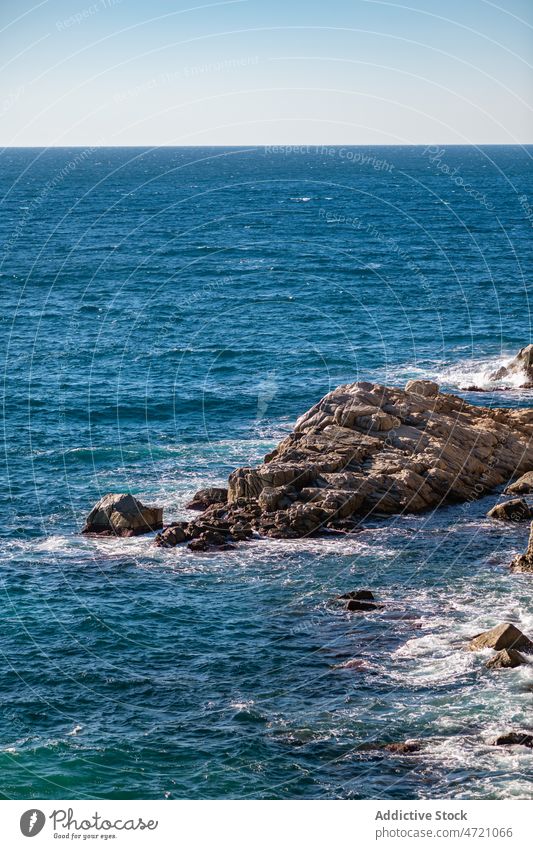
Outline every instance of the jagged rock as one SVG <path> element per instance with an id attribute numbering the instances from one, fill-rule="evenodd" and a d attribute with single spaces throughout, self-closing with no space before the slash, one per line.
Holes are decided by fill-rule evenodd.
<path id="1" fill-rule="evenodd" d="M 202 511 L 213 505 L 224 503 L 226 503 L 228 498 L 228 490 L 225 488 L 213 487 L 209 487 L 200 490 L 195 493 L 191 501 L 186 505 L 186 509 Z"/>
<path id="2" fill-rule="evenodd" d="M 127 537 L 143 534 L 162 528 L 163 524 L 163 508 L 145 506 L 131 494 L 108 494 L 99 500 L 89 514 L 82 532 L 84 534 L 114 535 Z"/>
<path id="3" fill-rule="evenodd" d="M 522 378 L 520 385 L 523 388 L 530 388 L 533 384 L 533 343 L 521 349 L 515 358 L 506 366 L 501 367 L 489 376 L 489 380 L 496 381 L 518 376 Z"/>
<path id="4" fill-rule="evenodd" d="M 405 387 L 405 391 L 417 394 L 426 397 L 435 397 L 439 392 L 439 385 L 433 381 L 416 379 L 408 381 Z"/>
<path id="5" fill-rule="evenodd" d="M 491 745 L 499 746 L 502 745 L 522 745 L 533 749 L 533 735 L 521 732 L 510 732 L 496 738 Z"/>
<path id="6" fill-rule="evenodd" d="M 519 651 L 512 648 L 499 651 L 491 658 L 487 662 L 485 665 L 488 668 L 515 668 L 521 665 L 527 664 L 528 662 Z"/>
<path id="7" fill-rule="evenodd" d="M 531 519 L 532 511 L 523 499 L 516 498 L 495 505 L 486 515 L 490 518 L 507 521 L 518 522 L 522 522 Z"/>
<path id="8" fill-rule="evenodd" d="M 423 743 L 419 740 L 408 740 L 401 742 L 395 742 L 387 744 L 382 748 L 394 754 L 410 754 L 418 752 L 423 748 Z"/>
<path id="9" fill-rule="evenodd" d="M 519 495 L 528 494 L 533 494 L 533 471 L 527 472 L 505 489 L 505 494 L 515 494 Z"/>
<path id="10" fill-rule="evenodd" d="M 503 623 L 488 631 L 477 635 L 470 641 L 469 646 L 470 650 L 479 650 L 487 648 L 492 648 L 498 651 L 504 649 L 512 649 L 529 653 L 533 653 L 533 642 L 511 623 Z"/>
<path id="11" fill-rule="evenodd" d="M 526 554 L 518 555 L 512 560 L 510 567 L 513 572 L 533 572 L 533 521 L 530 528 L 530 534 Z"/>
<path id="12" fill-rule="evenodd" d="M 164 528 L 161 532 L 157 534 L 154 541 L 157 546 L 162 547 L 174 547 L 179 544 L 186 541 L 189 538 L 186 532 L 187 523 L 181 522 L 172 524 Z"/>

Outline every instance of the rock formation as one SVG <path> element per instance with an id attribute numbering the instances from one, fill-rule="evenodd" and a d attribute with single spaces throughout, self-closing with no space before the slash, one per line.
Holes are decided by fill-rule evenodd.
<path id="1" fill-rule="evenodd" d="M 294 429 L 258 467 L 237 468 L 229 477 L 227 503 L 215 502 L 196 520 L 188 525 L 186 533 L 197 538 L 196 526 L 223 534 L 225 543 L 249 536 L 248 530 L 270 537 L 296 538 L 327 531 L 354 532 L 366 517 L 425 511 L 449 503 L 474 500 L 533 468 L 533 411 L 528 409 L 504 409 L 473 406 L 457 396 L 439 393 L 436 383 L 412 380 L 405 390 L 364 382 L 339 386 L 298 419 Z"/>
<path id="2" fill-rule="evenodd" d="M 532 517 L 532 511 L 523 499 L 517 498 L 495 505 L 486 515 L 490 518 L 507 521 L 520 522 L 526 521 Z"/>
<path id="3" fill-rule="evenodd" d="M 533 572 L 533 522 L 531 526 L 527 550 L 525 554 L 517 555 L 512 561 L 510 567 L 512 571 L 519 572 Z"/>
<path id="4" fill-rule="evenodd" d="M 490 381 L 498 381 L 518 377 L 522 378 L 519 384 L 521 388 L 533 388 L 533 343 L 520 350 L 516 357 L 506 366 L 501 367 L 489 376 Z"/>
<path id="5" fill-rule="evenodd" d="M 130 494 L 108 494 L 98 501 L 89 514 L 82 532 L 88 534 L 110 535 L 128 537 L 142 534 L 163 528 L 163 509 L 156 507 L 147 507 Z"/>
<path id="6" fill-rule="evenodd" d="M 490 630 L 475 636 L 469 643 L 469 649 L 473 651 L 488 648 L 492 648 L 498 651 L 505 649 L 514 649 L 518 652 L 533 653 L 533 642 L 511 623 L 503 623 Z"/>

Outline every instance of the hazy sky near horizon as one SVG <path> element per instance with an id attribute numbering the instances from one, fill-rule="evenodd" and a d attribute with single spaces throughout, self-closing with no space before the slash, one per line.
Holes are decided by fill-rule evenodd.
<path id="1" fill-rule="evenodd" d="M 533 3 L 529 0 L 409 0 L 405 4 L 394 0 L 232 0 L 212 3 L 171 0 L 2 0 L 0 15 L 1 80 L 0 103 L 1 146 L 104 145 L 406 144 L 533 143 Z"/>

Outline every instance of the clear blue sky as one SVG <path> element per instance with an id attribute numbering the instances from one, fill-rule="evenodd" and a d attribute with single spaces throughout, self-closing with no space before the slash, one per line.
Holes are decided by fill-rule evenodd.
<path id="1" fill-rule="evenodd" d="M 0 145 L 314 144 L 533 143 L 533 3 L 529 0 L 407 0 L 406 4 L 392 0 L 238 0 L 208 4 L 191 0 L 2 0 L 0 15 L 1 44 Z"/>

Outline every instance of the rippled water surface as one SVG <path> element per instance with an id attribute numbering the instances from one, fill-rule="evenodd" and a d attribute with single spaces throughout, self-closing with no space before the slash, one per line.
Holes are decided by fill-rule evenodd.
<path id="1" fill-rule="evenodd" d="M 5 460 L 2 467 L 1 568 L 0 796 L 66 798 L 525 798 L 531 795 L 531 752 L 521 748 L 496 749 L 488 744 L 499 731 L 531 728 L 533 680 L 528 669 L 488 672 L 485 654 L 464 651 L 467 637 L 506 619 L 533 635 L 530 576 L 509 574 L 507 563 L 527 542 L 527 527 L 495 524 L 484 517 L 498 495 L 428 514 L 373 522 L 359 535 L 292 542 L 255 540 L 223 554 L 155 549 L 150 537 L 98 541 L 76 535 L 88 510 L 102 493 L 128 490 L 164 507 L 167 520 L 186 515 L 184 504 L 198 486 L 223 483 L 233 467 L 258 462 L 289 430 L 296 417 L 337 384 L 367 378 L 401 386 L 411 376 L 431 376 L 452 392 L 476 382 L 490 391 L 464 396 L 488 405 L 531 405 L 530 392 L 497 393 L 486 379 L 490 370 L 530 340 L 532 173 L 530 148 L 453 148 L 436 153 L 419 148 L 277 150 L 221 148 L 5 150 L 1 153 L 2 323 Z M 378 613 L 351 615 L 328 603 L 337 592 L 370 587 L 385 604 Z M 420 753 L 404 756 L 387 753 L 383 744 L 413 738 L 426 741 Z M 334 668 L 351 658 L 360 661 L 349 669 Z"/>

